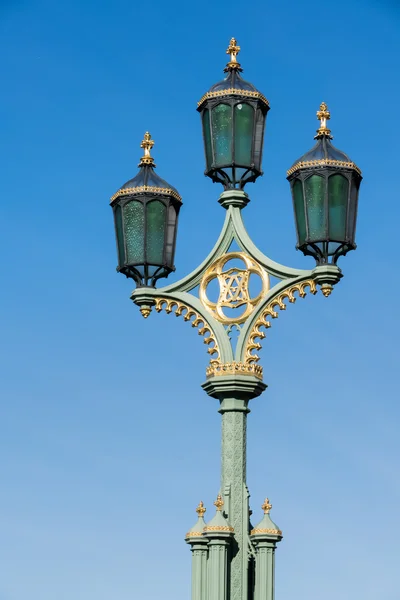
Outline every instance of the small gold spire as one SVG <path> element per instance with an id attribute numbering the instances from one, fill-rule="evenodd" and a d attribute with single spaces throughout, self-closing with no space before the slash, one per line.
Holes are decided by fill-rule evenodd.
<path id="1" fill-rule="evenodd" d="M 206 509 L 204 506 L 204 505 L 203 501 L 200 501 L 199 504 L 196 509 L 197 515 L 198 513 L 199 518 L 202 518 L 204 515 L 206 511 Z"/>
<path id="2" fill-rule="evenodd" d="M 332 140 L 331 131 L 327 126 L 327 122 L 330 118 L 330 113 L 327 104 L 324 102 L 322 102 L 319 109 L 316 114 L 318 119 L 320 120 L 320 126 L 315 137 L 317 139 L 322 136 L 325 136 Z"/>
<path id="3" fill-rule="evenodd" d="M 141 159 L 139 165 L 140 166 L 146 164 L 150 164 L 154 166 L 155 166 L 154 162 L 154 158 L 151 156 L 150 151 L 154 145 L 154 140 L 152 140 L 150 132 L 146 132 L 140 146 L 144 150 L 144 154 Z"/>
<path id="4" fill-rule="evenodd" d="M 152 307 L 145 306 L 141 306 L 140 309 L 140 311 L 142 315 L 145 319 L 150 315 L 152 309 L 150 308 Z"/>
<path id="5" fill-rule="evenodd" d="M 264 514 L 269 514 L 269 513 L 272 508 L 272 504 L 270 504 L 270 502 L 268 498 L 266 498 L 262 506 L 261 505 L 262 510 L 263 508 Z"/>
<path id="6" fill-rule="evenodd" d="M 224 502 L 222 498 L 221 494 L 218 494 L 217 499 L 214 503 L 214 504 L 216 507 L 217 511 L 221 511 L 222 508 L 224 504 Z"/>
<path id="7" fill-rule="evenodd" d="M 230 41 L 229 47 L 227 48 L 226 53 L 230 55 L 230 60 L 227 64 L 224 70 L 227 71 L 236 69 L 242 71 L 240 63 L 237 60 L 237 56 L 241 49 L 234 37 L 232 37 Z"/>

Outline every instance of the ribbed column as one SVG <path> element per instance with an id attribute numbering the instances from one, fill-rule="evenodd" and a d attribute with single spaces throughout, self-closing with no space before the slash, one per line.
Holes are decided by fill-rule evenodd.
<path id="1" fill-rule="evenodd" d="M 208 547 L 209 551 L 207 563 L 207 578 L 208 600 L 227 600 L 230 598 L 229 593 L 229 565 L 230 547 L 232 542 L 233 532 L 233 528 L 224 516 L 222 510 L 224 502 L 220 494 L 215 503 L 217 510 L 216 515 L 208 524 L 204 530 L 204 535 L 208 540 Z"/>
<path id="2" fill-rule="evenodd" d="M 251 531 L 251 539 L 256 552 L 255 575 L 255 587 L 254 600 L 274 600 L 275 590 L 275 551 L 276 545 L 282 538 L 282 533 L 271 519 L 269 513 L 272 506 L 267 498 L 262 506 L 264 512 L 264 516 L 260 523 Z"/>
<path id="3" fill-rule="evenodd" d="M 203 386 L 208 394 L 220 400 L 220 407 L 219 411 L 222 415 L 222 437 L 221 492 L 224 496 L 225 505 L 224 512 L 234 530 L 234 538 L 232 542 L 228 575 L 229 579 L 229 600 L 248 600 L 249 558 L 248 552 L 249 538 L 248 526 L 249 522 L 248 490 L 246 484 L 246 439 L 248 404 L 249 400 L 261 394 L 266 387 L 259 378 L 251 375 L 235 375 L 233 376 L 216 376 L 209 379 Z"/>
<path id="4" fill-rule="evenodd" d="M 196 510 L 198 517 L 198 521 L 186 535 L 185 540 L 191 546 L 192 556 L 192 587 L 191 600 L 207 600 L 208 596 L 207 591 L 207 570 L 208 548 L 208 540 L 203 533 L 206 526 L 203 516 L 206 511 L 203 502 L 200 502 Z"/>

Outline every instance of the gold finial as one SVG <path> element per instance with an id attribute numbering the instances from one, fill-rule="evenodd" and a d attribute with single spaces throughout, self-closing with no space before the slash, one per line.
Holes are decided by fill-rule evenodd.
<path id="1" fill-rule="evenodd" d="M 216 507 L 217 511 L 221 511 L 222 508 L 224 504 L 224 502 L 222 498 L 221 494 L 218 494 L 217 499 L 214 503 L 214 504 Z"/>
<path id="2" fill-rule="evenodd" d="M 261 505 L 262 510 L 263 508 L 264 514 L 269 514 L 269 513 L 272 508 L 272 504 L 270 504 L 270 502 L 268 498 L 266 498 L 262 506 Z"/>
<path id="3" fill-rule="evenodd" d="M 199 504 L 196 509 L 197 515 L 198 513 L 199 518 L 202 518 L 204 515 L 206 511 L 206 509 L 204 506 L 204 505 L 203 501 L 200 501 Z"/>
<path id="4" fill-rule="evenodd" d="M 141 306 L 140 309 L 140 311 L 142 315 L 145 319 L 150 315 L 152 309 L 150 308 L 152 307 L 145 306 Z"/>
<path id="5" fill-rule="evenodd" d="M 150 151 L 154 145 L 154 140 L 152 140 L 151 135 L 148 131 L 144 134 L 144 138 L 141 143 L 140 147 L 144 149 L 144 154 L 141 159 L 139 166 L 145 164 L 150 164 L 154 166 L 154 158 L 151 156 Z"/>
<path id="6" fill-rule="evenodd" d="M 318 119 L 320 120 L 320 126 L 315 137 L 316 140 L 320 137 L 325 136 L 332 140 L 331 131 L 327 126 L 327 122 L 330 118 L 330 113 L 327 104 L 324 102 L 322 102 L 319 109 L 316 114 Z"/>
<path id="7" fill-rule="evenodd" d="M 226 66 L 225 71 L 233 70 L 234 69 L 242 71 L 240 63 L 237 60 L 237 56 L 240 51 L 240 47 L 237 43 L 236 39 L 232 37 L 230 41 L 229 47 L 227 48 L 226 53 L 230 55 L 230 60 Z"/>

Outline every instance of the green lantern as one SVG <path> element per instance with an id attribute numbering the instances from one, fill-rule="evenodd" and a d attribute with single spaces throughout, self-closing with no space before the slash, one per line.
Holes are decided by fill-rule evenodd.
<path id="1" fill-rule="evenodd" d="M 264 133 L 266 117 L 269 107 L 267 99 L 250 83 L 244 80 L 240 75 L 242 69 L 237 60 L 237 55 L 241 49 L 233 37 L 227 50 L 231 57 L 225 69 L 227 75 L 224 80 L 212 86 L 208 92 L 203 96 L 198 104 L 198 110 L 201 116 L 206 160 L 206 169 L 205 174 L 215 182 L 223 183 L 225 189 L 243 189 L 246 183 L 255 181 L 257 177 L 262 174 L 261 167 Z"/>
<path id="2" fill-rule="evenodd" d="M 118 271 L 135 280 L 138 286 L 154 286 L 157 279 L 168 276 L 171 271 L 175 270 L 174 261 L 178 216 L 182 201 L 176 189 L 171 186 L 157 175 L 154 170 L 156 166 L 150 152 L 154 142 L 147 131 L 140 146 L 144 149 L 144 154 L 139 164 L 139 173 L 121 187 L 111 199 L 111 204 L 114 213 L 118 258 Z"/>
<path id="3" fill-rule="evenodd" d="M 359 188 L 362 178 L 360 169 L 347 155 L 333 146 L 331 142 L 332 137 L 327 125 L 330 115 L 327 105 L 323 101 L 316 115 L 321 122 L 315 138 L 317 142 L 313 148 L 294 163 L 287 173 L 287 178 L 291 185 L 298 241 L 297 246 L 304 254 L 313 256 L 319 264 L 336 263 L 339 257 L 356 248 L 355 236 Z"/>

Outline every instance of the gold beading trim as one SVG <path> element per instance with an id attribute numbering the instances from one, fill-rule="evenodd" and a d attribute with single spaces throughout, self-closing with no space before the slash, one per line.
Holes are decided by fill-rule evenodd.
<path id="1" fill-rule="evenodd" d="M 214 531 L 229 532 L 234 532 L 234 528 L 230 526 L 208 526 L 204 528 L 204 532 Z"/>
<path id="2" fill-rule="evenodd" d="M 181 202 L 182 200 L 181 196 L 174 190 L 170 188 L 164 188 L 152 186 L 140 186 L 132 188 L 124 188 L 117 191 L 111 198 L 111 203 L 120 196 L 130 194 L 137 195 L 150 192 L 151 193 L 168 195 L 172 196 L 176 199 Z"/>
<path id="3" fill-rule="evenodd" d="M 310 279 L 294 285 L 280 293 L 280 294 L 269 302 L 259 318 L 256 321 L 249 335 L 246 348 L 246 364 L 249 364 L 258 362 L 260 357 L 256 354 L 252 354 L 252 350 L 261 350 L 261 344 L 254 341 L 256 338 L 265 339 L 265 333 L 260 331 L 260 327 L 270 328 L 271 324 L 267 319 L 270 318 L 274 319 L 277 318 L 279 313 L 274 310 L 276 306 L 281 310 L 286 310 L 286 305 L 283 300 L 288 299 L 290 303 L 294 303 L 298 299 L 294 296 L 294 292 L 298 292 L 300 298 L 304 298 L 307 294 L 305 290 L 308 286 L 310 288 L 310 292 L 315 295 L 317 292 L 317 288 L 315 282 L 311 279 Z"/>
<path id="4" fill-rule="evenodd" d="M 203 532 L 188 532 L 185 537 L 187 538 L 196 537 L 203 537 Z"/>
<path id="5" fill-rule="evenodd" d="M 241 95 L 241 96 L 260 100 L 262 102 L 269 108 L 270 106 L 269 102 L 264 95 L 259 92 L 255 91 L 246 90 L 242 90 L 235 88 L 228 88 L 230 89 L 221 90 L 213 92 L 208 92 L 204 94 L 198 103 L 198 108 L 208 99 L 227 96 L 230 95 Z"/>
<path id="6" fill-rule="evenodd" d="M 272 529 L 264 528 L 256 529 L 258 528 L 251 530 L 250 535 L 262 534 L 266 534 L 277 535 L 282 536 L 282 531 L 277 529 Z"/>
<path id="7" fill-rule="evenodd" d="M 261 366 L 254 363 L 250 364 L 246 364 L 241 362 L 233 362 L 229 363 L 222 363 L 215 365 L 211 365 L 206 369 L 206 373 L 207 377 L 221 376 L 230 375 L 245 375 L 254 376 L 261 380 L 262 380 L 263 376 L 263 369 Z"/>
<path id="8" fill-rule="evenodd" d="M 198 328 L 198 334 L 204 337 L 204 343 L 210 347 L 206 350 L 211 356 L 215 355 L 217 356 L 210 361 L 210 365 L 216 365 L 220 363 L 220 350 L 216 339 L 211 327 L 208 323 L 205 318 L 183 302 L 167 298 L 157 297 L 155 300 L 155 311 L 160 312 L 163 310 L 169 314 L 174 311 L 176 316 L 183 316 L 185 322 L 190 320 L 192 327 Z M 213 347 L 209 345 L 213 343 Z"/>
<path id="9" fill-rule="evenodd" d="M 361 171 L 357 165 L 353 162 L 349 162 L 330 159 L 318 159 L 320 160 L 301 161 L 297 163 L 287 171 L 287 176 L 289 176 L 293 173 L 298 170 L 312 167 L 316 167 L 331 166 L 336 167 L 349 168 L 355 170 L 358 174 L 362 175 Z"/>

